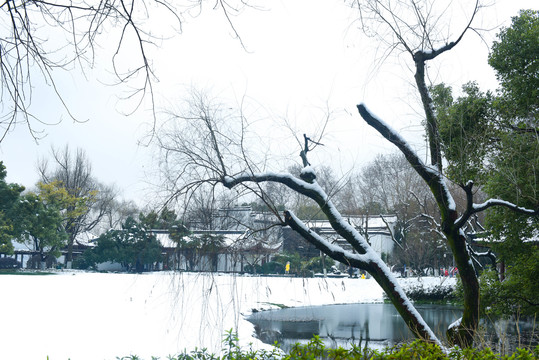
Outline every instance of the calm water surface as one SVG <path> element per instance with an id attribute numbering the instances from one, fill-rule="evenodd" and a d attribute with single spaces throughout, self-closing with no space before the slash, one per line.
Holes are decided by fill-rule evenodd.
<path id="1" fill-rule="evenodd" d="M 305 343 L 315 335 L 319 335 L 329 346 L 345 346 L 352 343 L 365 345 L 367 341 L 369 346 L 375 348 L 381 348 L 405 341 L 410 340 L 413 336 L 396 310 L 391 304 L 354 304 L 293 308 L 256 312 L 247 319 L 255 325 L 258 338 L 266 343 L 273 344 L 277 341 L 285 351 L 298 342 Z M 436 334 L 443 339 L 448 326 L 461 316 L 461 308 L 448 305 L 416 305 L 417 309 Z M 503 332 L 508 335 L 517 333 L 516 326 L 511 327 L 511 322 L 506 322 Z M 534 325 L 524 323 L 519 330 L 523 331 L 530 330 Z M 490 332 L 496 334 L 492 324 L 487 324 Z"/>

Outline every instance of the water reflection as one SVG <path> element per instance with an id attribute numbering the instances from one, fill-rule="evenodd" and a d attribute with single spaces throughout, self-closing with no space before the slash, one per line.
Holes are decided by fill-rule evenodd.
<path id="1" fill-rule="evenodd" d="M 271 344 L 279 342 L 284 350 L 288 350 L 290 346 L 298 342 L 307 342 L 315 335 L 319 335 L 329 346 L 346 346 L 352 342 L 357 344 L 361 341 L 363 345 L 368 341 L 369 347 L 381 348 L 412 339 L 413 336 L 396 310 L 391 304 L 348 304 L 346 305 L 332 305 L 313 307 L 306 307 L 258 312 L 248 318 L 255 326 L 258 338 L 264 342 Z M 445 305 L 416 305 L 417 309 L 432 329 L 441 338 L 445 338 L 445 331 L 449 325 L 462 315 L 462 311 L 460 307 Z M 515 333 L 510 327 L 503 330 L 508 334 Z M 494 329 L 491 324 L 486 327 Z"/>

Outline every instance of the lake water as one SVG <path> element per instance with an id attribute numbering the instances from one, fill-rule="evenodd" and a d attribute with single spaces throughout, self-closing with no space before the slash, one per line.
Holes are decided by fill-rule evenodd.
<path id="1" fill-rule="evenodd" d="M 315 335 L 319 335 L 329 346 L 348 346 L 351 342 L 364 345 L 367 341 L 369 347 L 381 348 L 412 339 L 412 334 L 394 307 L 390 304 L 376 303 L 378 304 L 357 304 L 331 305 L 312 307 L 291 308 L 258 312 L 250 316 L 248 320 L 254 324 L 258 338 L 265 343 L 274 344 L 276 340 L 286 352 L 296 342 L 305 343 Z M 417 305 L 416 307 L 426 321 L 441 339 L 445 339 L 445 332 L 449 325 L 461 316 L 461 309 L 455 306 L 443 305 Z M 517 332 L 516 328 L 509 321 L 503 325 L 502 332 L 507 336 L 508 342 Z M 530 330 L 534 324 L 524 322 L 519 329 L 523 334 Z M 492 324 L 486 325 L 492 335 L 496 333 Z M 499 342 L 499 338 L 490 336 L 494 342 Z"/>

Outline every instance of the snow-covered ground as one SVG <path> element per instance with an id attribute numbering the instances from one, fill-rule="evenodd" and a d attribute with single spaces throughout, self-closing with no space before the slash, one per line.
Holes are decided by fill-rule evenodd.
<path id="1" fill-rule="evenodd" d="M 0 307 L 1 311 L 0 334 L 0 359 L 46 359 L 55 360 L 114 359 L 118 356 L 137 355 L 144 359 L 156 356 L 166 359 L 167 355 L 177 354 L 185 349 L 206 348 L 215 353 L 220 350 L 222 336 L 226 330 L 233 329 L 238 332 L 241 346 L 253 343 L 253 348 L 268 347 L 253 337 L 253 325 L 243 318 L 253 310 L 275 308 L 276 304 L 288 306 L 301 306 L 383 301 L 383 292 L 373 279 L 255 277 L 218 274 L 183 273 L 112 274 L 77 272 L 60 272 L 53 275 L 0 275 Z M 447 278 L 420 278 L 421 282 L 428 286 L 455 281 Z M 400 279 L 408 286 L 418 283 L 418 279 Z"/>

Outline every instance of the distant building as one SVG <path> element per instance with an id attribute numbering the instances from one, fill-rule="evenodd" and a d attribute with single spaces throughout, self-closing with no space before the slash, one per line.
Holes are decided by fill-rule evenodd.
<path id="1" fill-rule="evenodd" d="M 317 257 L 321 252 L 290 228 L 275 226 L 275 215 L 268 212 L 255 212 L 248 206 L 219 209 L 210 215 L 211 222 L 190 221 L 189 235 L 174 239 L 167 230 L 151 230 L 162 246 L 163 262 L 158 264 L 149 264 L 147 269 L 164 270 L 235 272 L 245 272 L 270 261 L 277 253 L 298 253 L 303 257 Z M 391 254 L 393 250 L 392 232 L 398 219 L 393 215 L 376 216 L 344 216 L 343 218 L 363 235 L 378 254 Z M 305 221 L 308 227 L 329 241 L 351 251 L 352 247 L 334 231 L 328 220 Z M 73 250 L 73 256 L 78 256 L 85 250 L 96 246 L 96 237 L 88 232 L 77 236 Z M 34 261 L 36 250 L 21 244 L 16 244 L 14 257 L 25 267 Z M 105 263 L 98 266 L 98 270 L 122 270 L 121 264 Z M 47 265 L 52 267 L 56 263 L 63 264 L 63 255 L 58 259 L 51 259 L 52 263 Z M 207 228 L 210 223 L 214 228 Z"/>
<path id="2" fill-rule="evenodd" d="M 230 230 L 195 230 L 178 242 L 171 239 L 168 231 L 153 231 L 163 248 L 163 269 L 190 271 L 239 272 L 245 272 L 248 268 L 257 265 L 262 265 L 270 260 L 272 256 L 281 251 L 281 243 L 279 234 L 274 231 L 270 233 L 260 233 L 248 231 Z"/>

